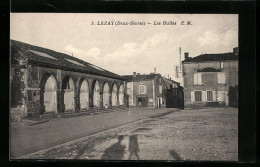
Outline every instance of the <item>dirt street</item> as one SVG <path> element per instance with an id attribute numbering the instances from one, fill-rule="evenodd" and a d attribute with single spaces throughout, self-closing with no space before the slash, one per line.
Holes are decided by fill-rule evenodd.
<path id="1" fill-rule="evenodd" d="M 237 109 L 229 108 L 207 108 L 199 110 L 182 110 L 158 117 L 149 118 L 133 123 L 99 133 L 95 135 L 59 146 L 24 157 L 22 158 L 39 159 L 93 159 L 98 160 L 102 159 L 113 160 L 138 160 L 136 159 L 145 160 L 212 160 L 216 161 L 220 160 L 237 161 L 238 151 L 238 114 Z"/>

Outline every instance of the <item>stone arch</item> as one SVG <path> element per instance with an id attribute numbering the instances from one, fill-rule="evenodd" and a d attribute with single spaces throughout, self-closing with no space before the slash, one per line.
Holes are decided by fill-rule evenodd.
<path id="1" fill-rule="evenodd" d="M 55 77 L 51 74 L 44 74 L 40 83 L 41 93 L 41 97 L 40 99 L 42 108 L 41 112 L 44 113 L 44 112 L 48 113 L 49 112 L 53 112 L 57 113 L 57 81 Z"/>
<path id="2" fill-rule="evenodd" d="M 79 88 L 79 95 L 80 109 L 83 110 L 88 110 L 89 108 L 89 84 L 87 80 L 85 79 L 81 79 L 81 81 L 79 85 L 80 85 Z"/>
<path id="3" fill-rule="evenodd" d="M 92 100 L 93 107 L 98 107 L 99 109 L 100 105 L 100 85 L 98 81 L 96 80 L 94 80 L 92 84 L 92 89 L 93 93 Z"/>
<path id="4" fill-rule="evenodd" d="M 103 88 L 103 107 L 109 107 L 110 103 L 110 88 L 108 83 L 106 82 L 105 81 Z"/>
<path id="5" fill-rule="evenodd" d="M 64 91 L 64 107 L 65 111 L 73 111 L 74 109 L 75 99 L 74 101 L 75 88 L 75 84 L 72 78 L 68 76 L 66 78 L 65 76 L 63 80 L 62 81 L 62 91 Z"/>
<path id="6" fill-rule="evenodd" d="M 119 105 L 124 105 L 124 88 L 123 84 L 120 84 L 119 91 Z"/>
<path id="7" fill-rule="evenodd" d="M 118 89 L 116 84 L 114 83 L 113 82 L 112 89 L 112 95 L 111 99 L 112 103 L 112 107 L 118 106 L 117 105 L 117 99 Z"/>

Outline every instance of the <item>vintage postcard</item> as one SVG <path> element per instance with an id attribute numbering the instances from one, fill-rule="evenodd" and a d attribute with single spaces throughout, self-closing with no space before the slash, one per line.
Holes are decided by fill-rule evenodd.
<path id="1" fill-rule="evenodd" d="M 159 160 L 182 161 L 238 161 L 238 60 L 239 56 L 238 39 L 238 14 L 178 14 L 98 13 L 10 13 L 10 20 L 10 123 L 10 159 L 70 159 L 101 160 Z"/>

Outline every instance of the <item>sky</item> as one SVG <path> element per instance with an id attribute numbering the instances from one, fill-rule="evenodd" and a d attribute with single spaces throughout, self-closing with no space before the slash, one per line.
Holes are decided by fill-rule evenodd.
<path id="1" fill-rule="evenodd" d="M 189 52 L 189 56 L 192 57 L 207 53 L 221 53 L 232 52 L 234 47 L 238 47 L 238 15 L 232 14 L 112 14 L 68 13 L 10 13 L 10 38 L 16 40 L 71 55 L 78 58 L 120 75 L 130 75 L 134 72 L 142 74 L 150 74 L 156 67 L 156 72 L 165 77 L 169 77 L 174 80 L 182 83 L 182 77 L 176 78 L 176 66 L 180 64 L 180 59 L 184 61 L 184 52 Z M 126 22 L 144 23 L 146 25 L 122 25 Z M 163 25 L 163 21 L 177 23 L 174 25 Z M 98 23 L 110 23 L 110 25 L 98 25 Z M 181 58 L 179 52 L 181 47 Z M 121 22 L 121 25 L 115 23 Z M 185 25 L 181 25 L 182 21 Z M 192 24 L 187 25 L 188 22 Z"/>

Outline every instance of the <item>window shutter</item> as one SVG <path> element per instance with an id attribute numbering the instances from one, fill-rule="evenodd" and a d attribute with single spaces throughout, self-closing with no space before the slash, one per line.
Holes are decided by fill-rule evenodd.
<path id="1" fill-rule="evenodd" d="M 194 102 L 195 101 L 194 96 L 194 91 L 191 91 L 191 102 Z"/>
<path id="2" fill-rule="evenodd" d="M 147 88 L 144 84 L 144 92 L 146 95 L 147 91 Z"/>
<path id="3" fill-rule="evenodd" d="M 205 102 L 206 100 L 206 91 L 202 91 L 202 100 L 200 101 Z"/>
<path id="4" fill-rule="evenodd" d="M 226 85 L 227 75 L 228 74 L 224 74 L 223 79 L 223 83 L 225 83 Z"/>
<path id="5" fill-rule="evenodd" d="M 198 73 L 198 81 L 197 81 L 200 86 L 202 83 L 202 74 L 200 73 Z"/>
<path id="6" fill-rule="evenodd" d="M 197 85 L 198 81 L 198 77 L 197 74 L 194 74 L 194 85 Z"/>
<path id="7" fill-rule="evenodd" d="M 213 91 L 213 101 L 216 101 L 216 91 Z"/>
<path id="8" fill-rule="evenodd" d="M 221 73 L 217 73 L 217 82 L 220 83 L 221 83 L 221 75 L 220 77 Z"/>
<path id="9" fill-rule="evenodd" d="M 228 92 L 226 92 L 224 93 L 225 97 L 225 101 L 226 105 L 229 105 L 229 96 Z"/>
<path id="10" fill-rule="evenodd" d="M 225 73 L 218 73 L 218 78 L 217 76 L 218 80 L 218 83 L 221 84 L 225 84 L 226 82 L 227 74 Z"/>

